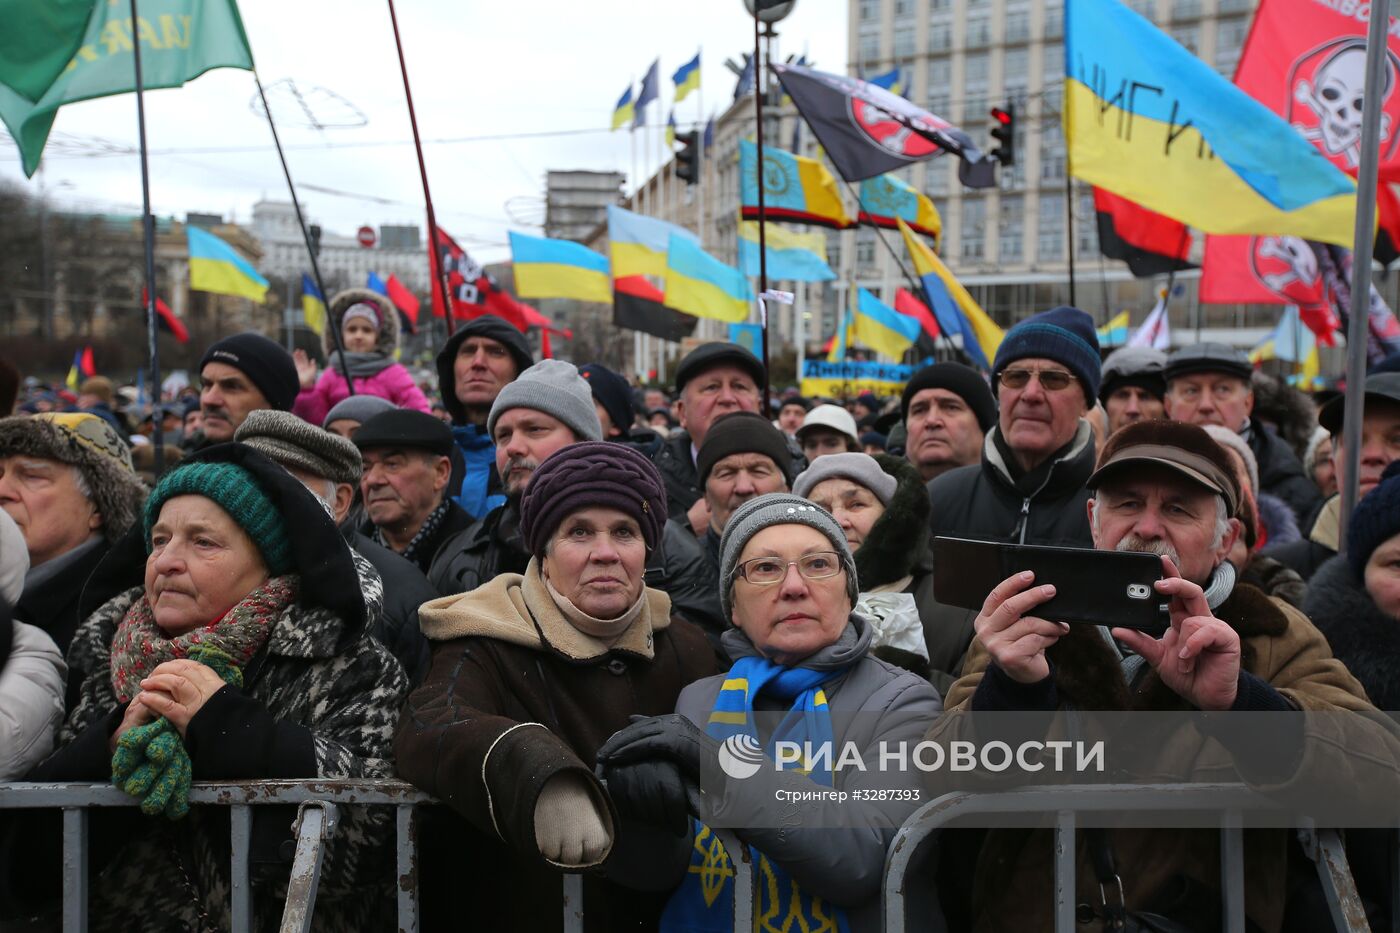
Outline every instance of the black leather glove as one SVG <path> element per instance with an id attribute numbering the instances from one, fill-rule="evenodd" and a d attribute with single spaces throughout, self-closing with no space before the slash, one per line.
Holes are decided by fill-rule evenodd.
<path id="1" fill-rule="evenodd" d="M 716 761 L 720 743 L 708 736 L 689 720 L 678 714 L 650 717 L 633 716 L 631 724 L 615 733 L 597 752 L 598 762 L 611 766 L 656 759 L 671 762 L 678 768 L 682 777 L 695 787 L 699 787 L 701 776 L 701 764 L 707 755 L 711 761 Z"/>
<path id="2" fill-rule="evenodd" d="M 676 763 L 659 759 L 650 759 L 630 763 L 610 764 L 599 762 L 597 774 L 622 817 L 661 827 L 678 836 L 688 833 L 690 812 L 688 804 L 686 783 Z"/>

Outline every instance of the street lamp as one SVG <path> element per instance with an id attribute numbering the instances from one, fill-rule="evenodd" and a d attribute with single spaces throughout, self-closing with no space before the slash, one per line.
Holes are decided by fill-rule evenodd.
<path id="1" fill-rule="evenodd" d="M 751 16 L 755 16 L 768 27 L 768 31 L 772 34 L 771 25 L 780 21 L 790 14 L 795 6 L 797 0 L 744 0 L 746 8 Z"/>

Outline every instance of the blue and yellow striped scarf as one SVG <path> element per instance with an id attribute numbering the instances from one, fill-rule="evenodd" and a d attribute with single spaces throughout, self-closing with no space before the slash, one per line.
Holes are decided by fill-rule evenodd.
<path id="1" fill-rule="evenodd" d="M 705 731 L 719 742 L 736 735 L 748 735 L 759 741 L 754 719 L 754 701 L 762 692 L 792 704 L 765 747 L 770 758 L 778 741 L 791 741 L 818 749 L 833 742 L 831 717 L 822 685 L 845 672 L 841 669 L 824 671 L 785 667 L 754 655 L 735 662 L 721 688 Z M 732 933 L 733 873 L 728 853 L 710 828 L 696 820 L 690 865 L 685 879 L 667 904 L 661 920 L 662 933 Z M 757 900 L 754 913 L 754 930 L 763 933 L 802 930 L 811 933 L 849 933 L 849 924 L 844 911 L 805 891 L 781 867 L 758 850 L 750 846 L 751 859 L 757 873 Z M 809 773 L 812 781 L 831 787 L 830 765 L 835 749 L 822 759 L 827 767 Z"/>

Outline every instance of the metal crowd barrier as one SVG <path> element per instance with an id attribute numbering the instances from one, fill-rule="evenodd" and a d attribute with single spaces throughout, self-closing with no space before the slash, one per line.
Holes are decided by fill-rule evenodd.
<path id="1" fill-rule="evenodd" d="M 905 898 L 909 866 L 922 845 L 938 830 L 981 814 L 1055 813 L 1055 933 L 1072 933 L 1076 925 L 1076 823 L 1080 813 L 1128 811 L 1187 811 L 1220 813 L 1222 928 L 1229 933 L 1245 932 L 1243 842 L 1240 813 L 1277 808 L 1272 801 L 1240 784 L 1182 785 L 1055 786 L 986 794 L 954 793 L 923 805 L 899 830 L 887 856 L 882 893 L 886 933 L 904 933 L 906 921 Z M 333 836 L 340 806 L 379 805 L 396 807 L 397 908 L 400 933 L 417 933 L 419 928 L 417 806 L 435 801 L 409 784 L 392 780 L 322 780 L 314 781 L 261 781 L 195 784 L 190 804 L 230 807 L 233 933 L 250 933 L 252 922 L 252 894 L 248 869 L 253 806 L 297 804 L 296 847 L 281 927 L 282 933 L 310 930 L 325 843 Z M 0 783 L 0 810 L 54 808 L 63 810 L 63 928 L 66 933 L 87 933 L 88 821 L 90 807 L 135 806 L 134 798 L 106 784 Z M 1315 863 L 1336 929 L 1352 933 L 1370 930 L 1337 831 L 1304 827 L 1298 831 L 1304 850 Z M 717 832 L 734 870 L 734 931 L 752 930 L 756 881 L 747 849 L 731 832 Z M 563 933 L 582 933 L 584 919 L 582 874 L 566 874 L 563 879 Z M 1400 904 L 1400 874 L 1396 874 L 1397 900 Z M 1392 862 L 1400 866 L 1399 847 Z"/>

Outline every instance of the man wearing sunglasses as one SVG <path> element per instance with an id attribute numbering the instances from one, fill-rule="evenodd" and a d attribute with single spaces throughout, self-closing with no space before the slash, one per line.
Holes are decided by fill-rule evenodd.
<path id="1" fill-rule="evenodd" d="M 998 421 L 983 441 L 981 462 L 942 474 L 927 484 L 932 504 L 930 523 L 934 535 L 1065 546 L 1093 546 L 1084 506 L 1089 494 L 1084 486 L 1093 468 L 1095 452 L 1091 427 L 1083 417 L 1096 398 L 1101 380 L 1099 347 L 1092 317 L 1077 308 L 1062 306 L 1028 317 L 1007 332 L 993 361 L 993 387 L 998 403 Z"/>
<path id="2" fill-rule="evenodd" d="M 1322 497 L 1317 487 L 1305 474 L 1299 459 L 1282 439 L 1271 433 L 1253 416 L 1254 396 L 1251 381 L 1253 367 L 1245 353 L 1227 344 L 1206 342 L 1177 349 L 1169 356 L 1164 373 L 1167 383 L 1165 410 L 1168 418 L 1198 425 L 1219 424 L 1241 434 L 1253 452 L 1259 468 L 1259 491 L 1279 498 L 1293 510 L 1301 527 L 1305 526 L 1321 505 Z"/>

